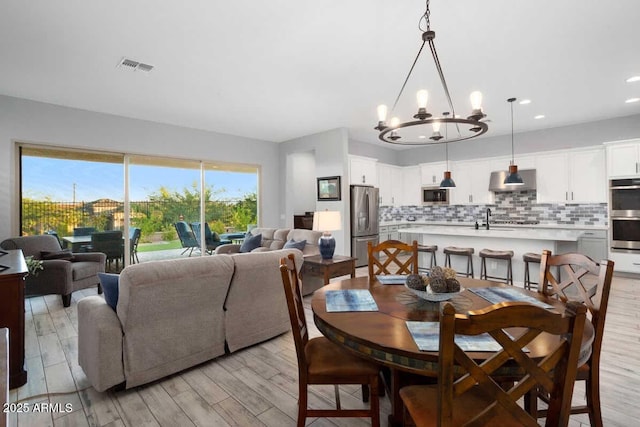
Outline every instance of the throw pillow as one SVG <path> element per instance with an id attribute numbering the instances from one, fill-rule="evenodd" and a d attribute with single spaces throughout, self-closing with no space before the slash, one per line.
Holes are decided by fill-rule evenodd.
<path id="1" fill-rule="evenodd" d="M 41 260 L 49 260 L 58 259 L 72 261 L 74 260 L 74 256 L 70 249 L 67 249 L 59 251 L 41 251 Z"/>
<path id="2" fill-rule="evenodd" d="M 119 275 L 110 273 L 98 273 L 98 277 L 103 290 L 105 301 L 115 312 L 119 296 Z"/>
<path id="3" fill-rule="evenodd" d="M 298 249 L 302 252 L 306 244 L 306 240 L 296 241 L 292 239 L 290 239 L 290 240 L 286 242 L 283 248 L 283 249 L 292 248 Z"/>
<path id="4" fill-rule="evenodd" d="M 246 236 L 240 248 L 240 252 L 243 253 L 250 252 L 255 249 L 259 247 L 260 247 L 262 239 L 262 234 L 258 234 L 254 236 Z"/>

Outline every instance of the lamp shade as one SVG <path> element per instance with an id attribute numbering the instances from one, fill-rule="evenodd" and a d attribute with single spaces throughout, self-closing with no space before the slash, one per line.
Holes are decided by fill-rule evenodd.
<path id="1" fill-rule="evenodd" d="M 313 220 L 313 225 L 312 227 L 314 231 L 318 231 L 327 232 L 341 230 L 341 218 L 340 211 L 318 211 L 314 213 Z"/>
<path id="2" fill-rule="evenodd" d="M 318 242 L 320 253 L 323 259 L 331 259 L 334 255 L 336 243 L 334 238 L 331 234 L 331 231 L 341 230 L 341 217 L 339 211 L 319 211 L 314 213 L 313 222 L 313 231 L 322 231 L 323 233 Z"/>

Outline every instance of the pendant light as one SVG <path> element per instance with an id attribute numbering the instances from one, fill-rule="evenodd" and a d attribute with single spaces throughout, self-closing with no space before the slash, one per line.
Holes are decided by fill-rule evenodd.
<path id="1" fill-rule="evenodd" d="M 518 168 L 514 161 L 514 142 L 513 119 L 513 102 L 516 101 L 516 98 L 510 98 L 506 101 L 508 101 L 510 105 L 511 117 L 511 148 L 512 156 L 511 161 L 509 167 L 509 173 L 506 177 L 504 181 L 504 185 L 515 186 L 525 184 L 522 178 L 518 172 Z"/>
<path id="2" fill-rule="evenodd" d="M 444 178 L 440 184 L 440 188 L 453 188 L 457 186 L 451 177 L 451 173 L 449 169 L 448 160 L 448 142 L 445 142 L 446 164 L 446 170 L 444 173 Z M 445 135 L 448 137 L 447 125 L 445 121 Z M 444 112 L 443 115 L 446 119 L 449 114 L 448 112 Z"/>

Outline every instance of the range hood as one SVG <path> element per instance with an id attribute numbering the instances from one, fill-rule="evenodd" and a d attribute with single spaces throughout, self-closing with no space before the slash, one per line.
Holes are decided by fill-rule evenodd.
<path id="1" fill-rule="evenodd" d="M 524 183 L 523 185 L 505 185 L 504 181 L 509 172 L 507 170 L 491 172 L 489 191 L 498 192 L 517 192 L 531 190 L 536 190 L 536 169 L 530 169 L 528 170 L 520 170 L 519 173 L 523 179 Z"/>

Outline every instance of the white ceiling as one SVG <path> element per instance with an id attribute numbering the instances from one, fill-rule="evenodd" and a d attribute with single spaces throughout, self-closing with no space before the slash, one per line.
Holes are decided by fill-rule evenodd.
<path id="1" fill-rule="evenodd" d="M 417 23 L 426 6 L 423 0 L 270 0 L 197 0 L 185 1 L 129 0 L 96 1 L 76 0 L 2 0 L 0 19 L 0 94 L 118 115 L 279 142 L 335 128 L 346 127 L 354 140 L 377 143 L 375 107 L 380 103 L 392 104 L 421 42 Z M 531 98 L 532 104 L 515 106 L 515 127 L 518 132 L 640 113 L 640 103 L 624 104 L 627 98 L 640 97 L 640 83 L 625 83 L 626 78 L 640 74 L 640 49 L 637 25 L 640 14 L 640 1 L 548 0 L 431 0 L 431 22 L 441 63 L 458 113 L 466 116 L 469 112 L 468 93 L 477 89 L 484 93 L 483 108 L 491 121 L 487 137 L 510 132 L 508 97 Z M 400 117 L 413 114 L 415 90 L 421 84 L 430 91 L 430 109 L 435 113 L 448 110 L 431 59 L 425 55 L 401 101 Z M 125 57 L 156 66 L 152 73 L 132 72 L 115 67 Z M 533 120 L 535 114 L 545 114 L 544 120 Z"/>

